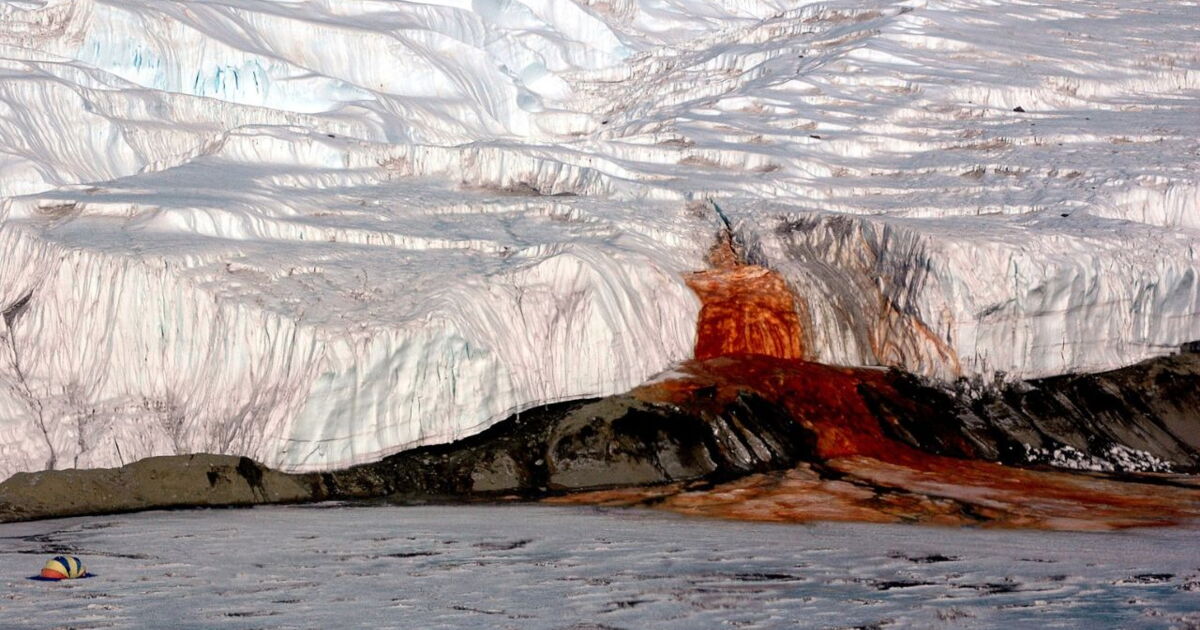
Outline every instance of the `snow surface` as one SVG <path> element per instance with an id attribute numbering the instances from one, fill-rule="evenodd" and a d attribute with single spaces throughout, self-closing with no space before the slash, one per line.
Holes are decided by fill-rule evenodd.
<path id="1" fill-rule="evenodd" d="M 662 513 L 520 506 L 484 507 L 344 507 L 328 506 L 150 513 L 0 526 L 0 615 L 6 628 L 328 628 L 332 627 L 513 628 L 775 628 L 914 627 L 926 628 L 1103 627 L 1144 628 L 1191 627 L 1200 620 L 1200 555 L 1194 528 L 1140 530 L 1104 535 L 842 524 L 772 525 L 678 518 Z M 97 577 L 73 582 L 29 582 L 49 554 L 77 554 Z"/>
<path id="2" fill-rule="evenodd" d="M 474 433 L 517 410 L 556 400 L 621 392 L 690 356 L 699 305 L 682 276 L 698 267 L 720 224 L 698 201 L 716 199 L 753 260 L 780 271 L 800 296 L 811 358 L 834 363 L 895 365 L 933 376 L 1037 376 L 1126 365 L 1200 337 L 1200 136 L 1200 62 L 1195 1 L 773 0 L 441 0 L 425 3 L 361 0 L 0 0 L 0 376 L 0 478 L 18 470 L 115 465 L 150 455 L 204 451 L 248 455 L 286 471 L 328 469 Z"/>
<path id="3" fill-rule="evenodd" d="M 1034 447 L 1025 443 L 1025 458 L 1031 463 L 1045 464 L 1059 468 L 1093 471 L 1101 471 L 1171 472 L 1173 467 L 1169 462 L 1160 459 L 1148 452 L 1120 445 L 1110 446 L 1104 457 L 1093 456 L 1067 445 L 1051 449 Z"/>

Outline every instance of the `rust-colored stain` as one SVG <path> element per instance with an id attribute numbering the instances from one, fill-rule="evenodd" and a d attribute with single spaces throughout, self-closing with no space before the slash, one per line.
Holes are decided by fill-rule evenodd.
<path id="1" fill-rule="evenodd" d="M 788 471 L 754 475 L 720 485 L 680 484 L 586 492 L 550 499 L 558 504 L 649 505 L 682 513 L 749 520 L 793 522 L 828 520 L 1093 530 L 1168 524 L 1200 516 L 1200 480 L 1183 475 L 1108 475 L 1023 469 L 980 460 L 959 459 L 930 454 L 889 437 L 861 392 L 868 390 L 901 405 L 909 403 L 892 385 L 892 374 L 882 369 L 836 367 L 803 361 L 802 332 L 788 288 L 778 276 L 760 267 L 739 264 L 718 248 L 713 255 L 714 270 L 694 274 L 688 281 L 703 301 L 694 361 L 681 366 L 678 377 L 637 388 L 633 394 L 647 402 L 667 403 L 695 411 L 723 408 L 741 393 L 753 393 L 783 406 L 802 429 L 815 437 L 815 460 Z"/>
<path id="2" fill-rule="evenodd" d="M 959 459 L 930 454 L 888 437 L 858 388 L 896 395 L 886 370 L 836 367 L 801 361 L 742 355 L 689 363 L 681 367 L 682 377 L 637 388 L 635 395 L 648 402 L 667 403 L 694 410 L 710 405 L 719 409 L 741 393 L 751 392 L 784 405 L 801 428 L 815 435 L 815 460 L 788 471 L 754 475 L 716 486 L 675 484 L 649 488 L 615 489 L 558 497 L 553 502 L 616 505 L 652 504 L 657 507 L 683 513 L 747 520 L 794 522 L 821 520 L 891 522 L 1078 530 L 1106 530 L 1137 526 L 1165 525 L 1200 516 L 1200 480 L 1180 475 L 1131 475 L 1121 478 L 1108 475 L 1023 469 L 980 460 Z M 692 395 L 702 389 L 705 396 Z"/>
<path id="3" fill-rule="evenodd" d="M 739 262 L 727 243 L 720 243 L 710 255 L 711 269 L 691 274 L 687 279 L 688 284 L 701 299 L 702 306 L 697 324 L 697 339 L 694 355 L 699 360 L 733 354 L 758 354 L 772 357 L 798 359 L 804 358 L 803 331 L 797 312 L 797 300 L 779 275 L 763 267 Z"/>

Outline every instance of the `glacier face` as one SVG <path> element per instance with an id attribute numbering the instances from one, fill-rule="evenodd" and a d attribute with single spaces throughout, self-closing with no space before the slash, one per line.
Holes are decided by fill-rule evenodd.
<path id="1" fill-rule="evenodd" d="M 721 223 L 698 201 L 715 199 L 751 260 L 779 271 L 796 292 L 809 358 L 834 363 L 895 365 L 933 376 L 1036 376 L 1124 365 L 1200 337 L 1200 173 L 1200 48 L 1196 45 L 1198 2 L 872 0 L 868 2 L 591 0 L 345 1 L 0 0 L 0 455 L 0 478 L 19 470 L 113 465 L 150 455 L 202 451 L 245 454 L 284 470 L 323 469 L 367 461 L 409 447 L 461 438 L 532 404 L 622 391 L 691 355 L 699 304 L 683 278 L 700 267 Z"/>
<path id="2" fill-rule="evenodd" d="M 6 328 L 6 383 L 15 396 L 2 440 L 6 461 L 36 468 L 66 452 L 70 465 L 93 465 L 160 452 L 216 451 L 249 454 L 284 468 L 300 470 L 371 460 L 408 446 L 461 438 L 531 404 L 624 391 L 690 353 L 698 302 L 680 278 L 694 263 L 688 221 L 663 226 L 657 239 L 615 227 L 602 203 L 570 198 L 491 197 L 447 189 L 435 180 L 328 187 L 306 200 L 308 185 L 269 184 L 271 171 L 243 179 L 249 169 L 240 167 L 219 180 L 229 191 L 214 190 L 208 179 L 222 170 L 201 161 L 158 174 L 149 188 L 109 188 L 58 195 L 52 204 L 23 198 L 8 203 L 3 283 L 16 295 Z M 663 243 L 673 243 L 678 254 L 663 256 Z M 272 199 L 289 199 L 282 209 Z"/>

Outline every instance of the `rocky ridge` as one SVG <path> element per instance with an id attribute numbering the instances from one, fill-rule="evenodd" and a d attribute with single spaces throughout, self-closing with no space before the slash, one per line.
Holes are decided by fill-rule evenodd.
<path id="1" fill-rule="evenodd" d="M 667 497 L 705 492 L 734 484 L 807 475 L 813 483 L 848 482 L 867 493 L 860 502 L 876 501 L 878 489 L 900 485 L 885 494 L 923 496 L 935 505 L 953 493 L 898 481 L 896 470 L 958 475 L 957 484 L 970 487 L 969 472 L 980 465 L 994 466 L 996 475 L 1034 475 L 1029 480 L 1098 484 L 1108 492 L 1146 498 L 1167 489 L 1168 498 L 1146 506 L 1137 524 L 1200 512 L 1200 492 L 1191 476 L 1150 472 L 1167 467 L 1180 474 L 1200 468 L 1200 354 L 1180 354 L 1105 373 L 1023 382 L 1000 389 L 939 386 L 896 370 L 842 368 L 757 356 L 723 357 L 681 366 L 680 371 L 623 395 L 544 406 L 514 416 L 483 433 L 448 445 L 424 447 L 368 464 L 326 473 L 286 474 L 266 468 L 247 458 L 209 455 L 155 457 L 115 469 L 52 471 L 19 474 L 0 484 L 0 521 L 173 507 L 246 505 L 309 501 L 379 499 L 405 501 L 545 499 L 625 504 L 672 502 Z M 1098 464 L 1096 472 L 1066 475 L 1046 470 L 1077 467 L 1036 454 L 1069 449 Z M 758 386 L 786 374 L 809 379 L 807 387 L 775 391 Z M 970 521 L 1007 522 L 1005 515 L 980 516 L 976 509 Z M 878 479 L 863 471 L 901 467 Z M 954 512 L 971 511 L 970 501 L 955 500 Z M 720 381 L 721 374 L 737 373 L 745 382 Z M 1139 454 L 1137 459 L 1114 457 L 1114 452 Z M 827 511 L 812 510 L 813 517 L 831 518 Z M 875 516 L 904 510 L 894 505 Z"/>

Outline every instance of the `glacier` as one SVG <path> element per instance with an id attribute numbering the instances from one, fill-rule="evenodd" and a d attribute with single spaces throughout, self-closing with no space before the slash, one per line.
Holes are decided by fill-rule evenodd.
<path id="1" fill-rule="evenodd" d="M 808 359 L 837 364 L 897 366 L 929 377 L 1033 377 L 1110 368 L 1169 353 L 1200 335 L 1200 133 L 1200 47 L 1196 44 L 1198 1 L 928 0 L 526 0 L 350 1 L 0 0 L 0 475 L 50 468 L 114 466 L 152 455 L 205 452 L 245 455 L 285 471 L 325 470 L 370 461 L 407 448 L 462 438 L 536 404 L 622 392 L 692 356 L 699 302 L 686 284 L 727 222 L 746 258 L 780 273 L 796 295 Z"/>

